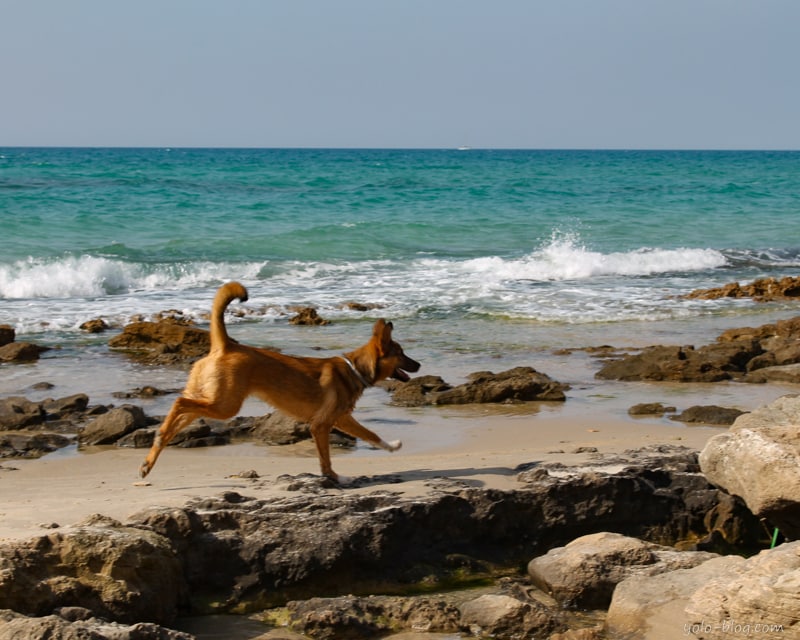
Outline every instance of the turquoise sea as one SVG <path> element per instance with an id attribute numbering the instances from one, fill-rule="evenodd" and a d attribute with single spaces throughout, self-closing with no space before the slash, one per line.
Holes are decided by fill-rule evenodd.
<path id="1" fill-rule="evenodd" d="M 218 284 L 231 279 L 241 280 L 251 291 L 245 314 L 231 319 L 237 338 L 294 352 L 346 349 L 363 342 L 375 317 L 392 318 L 410 353 L 448 380 L 497 358 L 534 364 L 558 348 L 611 344 L 692 343 L 709 341 L 726 327 L 761 323 L 798 314 L 796 303 L 761 304 L 748 300 L 697 301 L 680 298 L 694 289 L 769 276 L 800 275 L 800 152 L 630 151 L 0 148 L 0 322 L 13 325 L 21 338 L 61 347 L 44 358 L 72 363 L 68 380 L 88 364 L 105 363 L 107 337 L 85 335 L 78 326 L 100 316 L 117 329 L 132 317 L 176 309 L 202 321 Z M 313 306 L 334 324 L 320 329 L 288 325 L 292 307 Z M 0 393 L 19 392 L 35 375 L 7 367 Z M 366 313 L 345 307 L 350 300 L 375 307 Z M 107 386 L 126 384 L 127 379 L 114 379 Z"/>

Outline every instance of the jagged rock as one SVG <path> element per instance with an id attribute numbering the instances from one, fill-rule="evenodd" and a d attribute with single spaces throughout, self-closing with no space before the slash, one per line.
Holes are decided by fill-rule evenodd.
<path id="1" fill-rule="evenodd" d="M 737 418 L 746 412 L 733 408 L 727 408 L 714 405 L 697 405 L 689 408 L 677 415 L 670 418 L 673 420 L 686 423 L 697 423 L 713 425 L 732 425 Z"/>
<path id="2" fill-rule="evenodd" d="M 554 612 L 539 602 L 531 599 L 524 601 L 508 595 L 486 594 L 461 606 L 461 625 L 475 636 L 501 638 L 511 640 L 535 637 L 544 637 L 556 631 L 563 631 L 567 629 Z"/>
<path id="3" fill-rule="evenodd" d="M 4 324 L 0 324 L 0 347 L 4 346 L 11 343 L 15 341 L 15 329 L 10 325 Z"/>
<path id="4" fill-rule="evenodd" d="M 800 631 L 800 619 L 797 614 L 800 609 L 800 541 L 782 545 L 747 559 L 737 556 L 721 556 L 689 569 L 682 569 L 654 576 L 636 576 L 626 579 L 617 586 L 604 625 L 609 636 L 637 640 L 658 640 L 675 637 L 692 637 L 701 640 L 719 640 L 739 636 L 748 636 L 778 640 L 797 636 Z"/>
<path id="5" fill-rule="evenodd" d="M 42 617 L 28 617 L 8 611 L 0 611 L 0 640 L 40 640 L 44 639 L 63 640 L 196 640 L 193 635 L 169 629 L 150 623 L 139 623 L 131 625 L 124 625 L 92 618 L 81 620 L 71 620 L 58 615 L 50 615 Z"/>
<path id="6" fill-rule="evenodd" d="M 0 347 L 0 361 L 13 362 L 26 362 L 38 360 L 40 354 L 49 350 L 50 348 L 26 342 L 12 342 Z"/>
<path id="7" fill-rule="evenodd" d="M 784 277 L 779 280 L 773 277 L 758 279 L 747 285 L 741 285 L 737 282 L 731 283 L 718 288 L 692 290 L 686 297 L 692 299 L 747 298 L 752 298 L 757 301 L 763 302 L 800 297 L 800 277 Z"/>
<path id="8" fill-rule="evenodd" d="M 728 432 L 715 436 L 708 441 L 699 458 L 702 471 L 712 483 L 743 499 L 753 513 L 766 519 L 781 530 L 788 539 L 800 539 L 800 396 L 784 396 L 770 404 L 738 418 Z"/>
<path id="9" fill-rule="evenodd" d="M 680 568 L 689 568 L 717 556 L 711 553 L 677 551 L 673 548 L 651 543 L 614 533 L 602 532 L 581 537 L 562 547 L 552 549 L 546 554 L 530 561 L 528 565 L 528 573 L 534 585 L 552 595 L 562 606 L 594 609 L 608 608 L 616 584 L 633 575 L 654 575 Z"/>
<path id="10" fill-rule="evenodd" d="M 94 516 L 79 525 L 63 528 L 44 536 L 0 546 L 0 609 L 8 609 L 31 616 L 49 615 L 57 607 L 78 605 L 90 610 L 97 616 L 128 623 L 144 622 L 167 623 L 172 621 L 186 594 L 180 561 L 166 538 L 152 531 L 122 525 L 109 518 Z"/>
<path id="11" fill-rule="evenodd" d="M 318 315 L 317 311 L 314 307 L 298 308 L 296 315 L 289 319 L 289 323 L 296 325 L 300 325 L 321 326 L 330 324 L 330 321 L 327 320 Z"/>
<path id="12" fill-rule="evenodd" d="M 122 437 L 140 428 L 147 426 L 147 420 L 143 411 L 140 407 L 133 405 L 123 405 L 100 416 L 85 426 L 79 434 L 79 442 L 84 445 L 92 445 L 113 444 Z"/>
<path id="13" fill-rule="evenodd" d="M 0 430 L 16 430 L 28 427 L 43 424 L 46 418 L 46 412 L 42 403 L 32 402 L 21 396 L 8 397 L 0 400 Z"/>
<path id="14" fill-rule="evenodd" d="M 398 388 L 393 395 L 393 403 L 405 406 L 466 404 L 479 403 L 504 403 L 534 401 L 564 401 L 566 385 L 559 383 L 530 367 L 519 367 L 496 374 L 491 372 L 477 372 L 470 375 L 467 383 L 454 387 L 447 385 L 442 379 L 435 376 L 424 376 L 418 381 L 414 379 Z"/>
<path id="15" fill-rule="evenodd" d="M 660 542 L 708 536 L 706 517 L 718 504 L 719 494 L 696 472 L 676 472 L 664 464 L 646 468 L 640 467 L 610 475 L 593 473 L 540 480 L 510 492 L 457 487 L 442 488 L 422 498 L 406 498 L 393 494 L 316 493 L 258 501 L 231 492 L 222 497 L 192 502 L 182 509 L 153 508 L 133 516 L 134 520 L 169 538 L 189 569 L 187 579 L 195 599 L 225 602 L 225 606 L 243 610 L 279 605 L 287 601 L 334 593 L 346 584 L 349 593 L 360 594 L 387 590 L 391 585 L 444 584 L 491 575 L 498 567 L 516 566 L 529 560 L 532 550 L 542 552 L 588 532 L 608 530 Z M 738 517 L 753 521 L 752 530 L 761 529 L 757 519 L 743 509 Z"/>
<path id="16" fill-rule="evenodd" d="M 124 351 L 140 360 L 157 364 L 188 364 L 206 355 L 210 348 L 210 336 L 208 331 L 192 326 L 186 322 L 168 318 L 157 322 L 134 322 L 125 326 L 122 333 L 109 340 L 109 347 Z"/>
<path id="17" fill-rule="evenodd" d="M 647 380 L 651 381 L 714 382 L 729 380 L 743 376 L 749 361 L 765 352 L 758 341 L 742 341 L 728 343 L 716 343 L 696 349 L 692 346 L 677 347 L 669 346 L 654 346 L 646 348 L 639 353 L 625 356 L 620 359 L 608 361 L 596 374 L 597 378 L 627 381 Z"/>

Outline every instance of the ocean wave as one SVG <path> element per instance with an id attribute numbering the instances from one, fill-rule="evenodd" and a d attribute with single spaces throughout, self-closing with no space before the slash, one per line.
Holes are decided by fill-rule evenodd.
<path id="1" fill-rule="evenodd" d="M 679 272 L 703 271 L 726 266 L 729 262 L 722 252 L 712 249 L 699 249 L 689 248 L 667 249 L 642 248 L 627 252 L 602 253 L 590 250 L 578 244 L 571 238 L 554 240 L 547 245 L 519 259 L 507 259 L 496 257 L 478 258 L 464 262 L 465 271 L 476 271 L 497 279 L 511 280 L 554 281 L 580 280 L 606 276 L 617 276 L 634 277 Z"/>
<path id="2" fill-rule="evenodd" d="M 202 262 L 163 264 L 158 265 L 129 262 L 101 257 L 83 255 L 49 259 L 31 258 L 0 266 L 0 298 L 9 300 L 40 299 L 95 298 L 141 291 L 176 290 L 200 286 L 208 286 L 228 279 L 256 277 L 265 263 L 248 263 L 242 264 Z"/>

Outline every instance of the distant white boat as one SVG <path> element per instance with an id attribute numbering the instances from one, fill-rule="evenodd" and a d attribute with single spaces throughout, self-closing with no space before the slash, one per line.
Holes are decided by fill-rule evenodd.
<path id="1" fill-rule="evenodd" d="M 467 146 L 461 146 L 457 147 L 457 150 L 462 151 L 463 151 L 471 150 L 471 147 Z"/>

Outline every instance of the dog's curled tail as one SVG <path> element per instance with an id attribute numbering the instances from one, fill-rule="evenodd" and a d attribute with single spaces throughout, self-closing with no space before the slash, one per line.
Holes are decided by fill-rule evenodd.
<path id="1" fill-rule="evenodd" d="M 228 341 L 228 337 L 224 321 L 224 313 L 228 305 L 235 299 L 244 302 L 248 300 L 248 293 L 245 287 L 237 282 L 229 282 L 220 287 L 214 298 L 211 316 L 211 350 L 224 347 Z"/>

